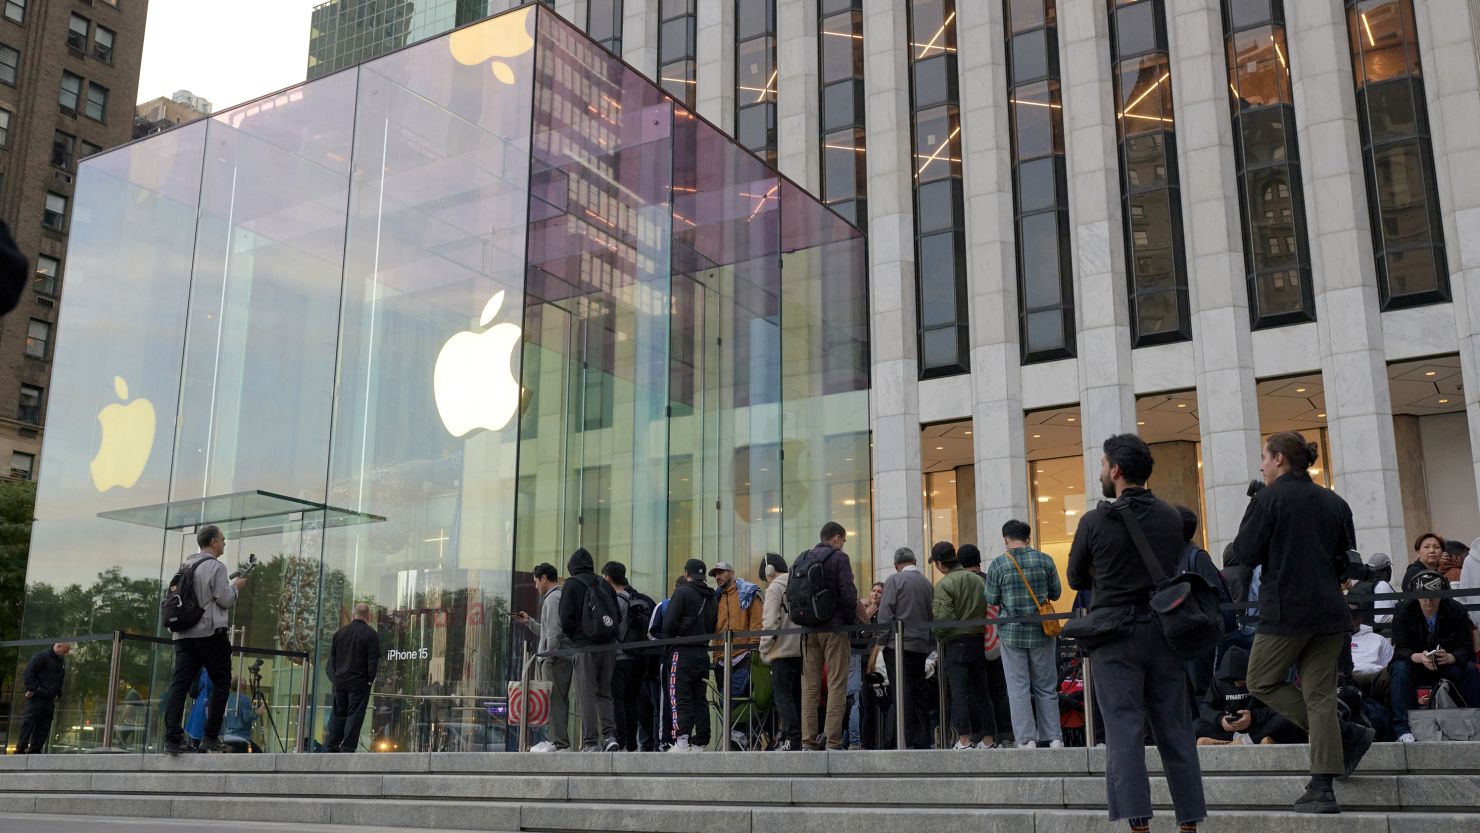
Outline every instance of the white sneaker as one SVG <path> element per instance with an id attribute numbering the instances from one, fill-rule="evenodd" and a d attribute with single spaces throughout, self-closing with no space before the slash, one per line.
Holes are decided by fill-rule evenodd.
<path id="1" fill-rule="evenodd" d="M 974 744 L 974 748 L 984 750 L 989 749 L 998 748 L 998 744 L 988 744 L 984 741 L 981 741 Z"/>
<path id="2" fill-rule="evenodd" d="M 1048 748 L 1053 749 L 1059 749 L 1064 748 L 1064 741 L 1055 739 L 1049 742 Z"/>
<path id="3" fill-rule="evenodd" d="M 952 748 L 955 750 L 968 750 L 978 748 L 976 744 L 960 742 L 959 738 L 956 743 Z"/>
<path id="4" fill-rule="evenodd" d="M 543 741 L 530 748 L 529 752 L 542 753 L 556 752 L 558 749 L 551 741 Z"/>
<path id="5" fill-rule="evenodd" d="M 688 738 L 688 736 L 681 736 L 676 741 L 667 751 L 672 752 L 687 752 L 691 750 Z"/>
<path id="6" fill-rule="evenodd" d="M 1414 735 L 1410 733 L 1406 733 L 1397 738 L 1400 743 L 1411 744 L 1416 742 L 1416 739 Z"/>

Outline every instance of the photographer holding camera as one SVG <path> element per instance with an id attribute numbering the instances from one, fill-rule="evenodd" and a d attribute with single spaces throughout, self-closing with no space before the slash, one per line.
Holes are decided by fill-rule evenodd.
<path id="1" fill-rule="evenodd" d="M 190 605 L 198 605 L 199 620 L 181 630 L 172 630 L 176 655 L 165 715 L 166 739 L 165 754 L 178 755 L 183 749 L 183 714 L 186 695 L 203 667 L 213 684 L 201 748 L 213 752 L 224 752 L 229 750 L 219 737 L 229 693 L 231 645 L 228 636 L 229 614 L 246 582 L 245 577 L 229 578 L 226 566 L 219 561 L 225 550 L 226 538 L 218 526 L 206 525 L 197 531 L 197 542 L 202 550 L 185 561 L 177 576 L 192 582 Z M 177 589 L 172 596 L 188 595 L 184 589 Z"/>

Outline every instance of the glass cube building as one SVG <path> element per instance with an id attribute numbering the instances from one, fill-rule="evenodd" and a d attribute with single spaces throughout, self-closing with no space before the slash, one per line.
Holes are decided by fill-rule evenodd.
<path id="1" fill-rule="evenodd" d="M 552 13 L 527 6 L 105 154 L 82 163 L 27 583 L 24 633 L 38 638 L 114 631 L 157 634 L 161 584 L 196 547 L 194 530 L 210 522 L 225 529 L 228 561 L 260 560 L 233 613 L 233 643 L 310 655 L 268 657 L 257 684 L 273 718 L 257 740 L 274 752 L 300 734 L 297 694 L 309 685 L 306 735 L 321 739 L 330 695 L 325 669 L 330 637 L 367 601 L 382 641 L 381 668 L 362 742 L 382 751 L 509 749 L 504 700 L 531 634 L 510 615 L 539 608 L 529 571 L 543 561 L 561 570 L 576 547 L 627 565 L 634 586 L 664 598 L 687 558 L 729 562 L 754 581 L 767 551 L 794 558 L 830 519 L 844 523 L 860 583 L 872 577 L 867 257 L 863 234 Z M 124 643 L 115 745 L 157 750 L 172 654 L 167 646 Z M 108 696 L 108 643 L 83 643 L 74 654 L 51 745 L 58 751 L 96 746 Z M 233 664 L 245 697 L 253 679 L 248 656 Z"/>

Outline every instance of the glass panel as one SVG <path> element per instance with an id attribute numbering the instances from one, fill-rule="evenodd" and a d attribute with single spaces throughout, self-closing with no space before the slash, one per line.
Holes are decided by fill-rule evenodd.
<path id="1" fill-rule="evenodd" d="M 1121 58 L 1129 58 L 1150 52 L 1158 48 L 1157 27 L 1158 29 L 1155 0 L 1143 0 L 1131 4 L 1121 3 L 1119 8 L 1115 10 L 1114 29 L 1116 36 L 1116 57 Z M 1117 4 L 1112 0 L 1112 6 Z"/>
<path id="2" fill-rule="evenodd" d="M 962 367 L 962 360 L 960 354 L 960 338 L 956 326 L 923 331 L 921 335 L 921 364 L 927 370 L 952 370 Z"/>
<path id="3" fill-rule="evenodd" d="M 1378 208 L 1381 220 L 1381 232 L 1385 247 L 1400 248 L 1408 245 L 1426 243 L 1429 237 L 1429 214 L 1423 158 L 1417 143 L 1404 143 L 1373 151 L 1374 172 L 1378 191 Z"/>
<path id="4" fill-rule="evenodd" d="M 1059 195 L 1057 171 L 1058 163 L 1054 157 L 1046 157 L 1021 164 L 1017 167 L 1018 185 L 1018 213 L 1023 214 L 1055 207 L 1059 202 Z"/>
<path id="5" fill-rule="evenodd" d="M 1427 247 L 1394 252 L 1389 252 L 1385 258 L 1387 286 L 1391 296 L 1396 297 L 1434 291 L 1441 286 L 1435 256 L 1435 250 Z"/>
<path id="6" fill-rule="evenodd" d="M 1270 0 L 1224 0 L 1232 28 L 1239 29 L 1271 21 Z"/>
<path id="7" fill-rule="evenodd" d="M 661 0 L 660 13 L 661 19 L 666 20 L 678 15 L 693 15 L 695 12 L 695 6 L 696 0 Z"/>
<path id="8" fill-rule="evenodd" d="M 1297 313 L 1303 311 L 1305 307 L 1302 285 L 1306 278 L 1305 273 L 1299 270 L 1288 270 L 1259 274 L 1255 284 L 1255 303 L 1259 316 L 1271 316 L 1286 313 Z"/>
<path id="9" fill-rule="evenodd" d="M 1368 141 L 1374 144 L 1395 139 L 1407 138 L 1421 132 L 1419 117 L 1423 106 L 1416 84 L 1403 80 L 1367 86 L 1361 94 L 1366 104 Z"/>
<path id="10" fill-rule="evenodd" d="M 776 98 L 777 82 L 774 60 L 774 41 L 770 38 L 757 38 L 739 44 L 737 68 L 737 104 L 742 107 L 757 103 L 774 102 Z"/>
<path id="11" fill-rule="evenodd" d="M 1047 15 L 1045 15 L 1045 0 L 1007 0 L 1009 20 L 1009 34 L 1018 33 L 1040 26 L 1053 23 L 1054 9 L 1055 3 L 1049 1 Z"/>
<path id="12" fill-rule="evenodd" d="M 1065 348 L 1066 344 L 1065 339 L 1064 314 L 1057 310 L 1029 313 L 1025 316 L 1026 322 L 1026 337 L 1028 350 L 1036 352 L 1048 351 Z"/>
<path id="13" fill-rule="evenodd" d="M 1026 309 L 1039 309 L 1063 303 L 1060 275 L 1060 235 L 1057 212 L 1046 212 L 1022 218 L 1020 225 L 1019 245 L 1021 250 L 1024 299 Z"/>
<path id="14" fill-rule="evenodd" d="M 1295 145 L 1293 141 L 1293 108 L 1283 106 L 1239 113 L 1235 126 L 1241 131 L 1242 149 L 1244 156 L 1243 164 L 1247 167 L 1255 167 L 1287 161 L 1290 151 Z"/>
<path id="15" fill-rule="evenodd" d="M 763 35 L 775 34 L 775 0 L 736 0 L 736 23 L 737 41 Z"/>
<path id="16" fill-rule="evenodd" d="M 960 135 L 956 106 L 935 108 L 916 114 L 915 137 L 916 147 L 915 151 L 916 177 L 918 181 L 925 182 L 945 177 L 957 177 L 961 176 Z"/>
<path id="17" fill-rule="evenodd" d="M 775 147 L 775 106 L 767 103 L 743 108 L 739 111 L 736 138 L 742 145 L 754 151 L 761 152 Z"/>
<path id="18" fill-rule="evenodd" d="M 821 23 L 821 81 L 826 83 L 846 78 L 861 78 L 863 74 L 862 25 L 862 15 L 859 11 L 826 18 Z"/>
<path id="19" fill-rule="evenodd" d="M 918 248 L 918 270 L 921 277 L 920 321 L 922 328 L 953 324 L 959 319 L 965 319 L 964 310 L 959 310 L 956 292 L 956 276 L 964 267 L 964 252 L 960 235 L 952 233 L 928 235 L 920 240 Z"/>
<path id="20" fill-rule="evenodd" d="M 1126 178 L 1132 192 L 1167 185 L 1169 180 L 1169 162 L 1167 157 L 1165 134 L 1159 132 L 1137 136 L 1127 139 L 1122 143 Z"/>
<path id="21" fill-rule="evenodd" d="M 1139 337 L 1176 332 L 1180 326 L 1180 316 L 1178 308 L 1178 293 L 1174 291 L 1137 295 L 1135 299 L 1136 331 Z"/>
<path id="22" fill-rule="evenodd" d="M 962 197 L 960 179 L 944 179 L 922 184 L 917 189 L 916 223 L 918 233 L 923 234 L 930 232 L 962 227 L 961 215 Z"/>
<path id="23" fill-rule="evenodd" d="M 835 130 L 840 128 L 861 125 L 864 119 L 863 102 L 863 85 L 857 81 L 843 81 L 824 87 L 822 97 L 823 103 L 822 126 L 824 130 Z"/>
<path id="24" fill-rule="evenodd" d="M 695 63 L 691 61 L 682 61 L 664 66 L 660 69 L 660 80 L 662 88 L 671 95 L 688 106 L 692 106 L 696 94 Z"/>
<path id="25" fill-rule="evenodd" d="M 1245 187 L 1249 198 L 1248 217 L 1250 224 L 1251 247 L 1256 271 L 1292 269 L 1300 265 L 1300 253 L 1297 241 L 1296 207 L 1290 181 L 1291 171 L 1284 167 L 1274 167 L 1250 173 L 1247 177 Z"/>
<path id="26" fill-rule="evenodd" d="M 955 32 L 955 12 L 953 0 L 910 0 L 911 60 L 916 61 L 955 52 L 956 45 Z"/>
<path id="27" fill-rule="evenodd" d="M 866 177 L 866 169 L 864 149 L 864 131 L 856 130 L 829 134 L 824 137 L 823 158 L 823 201 L 828 202 L 850 199 L 862 193 Z"/>
<path id="28" fill-rule="evenodd" d="M 1012 68 L 1011 68 L 1013 83 L 1021 83 L 1049 75 L 1055 42 L 1051 38 L 1056 35 L 1056 30 L 1048 29 L 1039 29 L 1032 32 L 1013 37 L 1011 43 Z"/>
<path id="29" fill-rule="evenodd" d="M 1176 233 L 1173 222 L 1172 191 L 1158 190 L 1133 196 L 1129 200 L 1131 239 L 1131 254 L 1134 265 L 1134 285 L 1137 293 L 1157 289 L 1172 289 L 1175 283 L 1175 267 L 1176 255 L 1174 244 Z"/>
<path id="30" fill-rule="evenodd" d="M 1064 152 L 1063 124 L 1058 82 L 1044 81 L 1015 88 L 1013 92 L 1013 120 L 1016 133 L 1015 153 L 1019 159 L 1030 159 Z"/>
<path id="31" fill-rule="evenodd" d="M 918 108 L 956 101 L 957 94 L 956 65 L 954 55 L 940 55 L 933 58 L 922 60 L 914 64 L 912 72 L 913 82 L 914 108 Z"/>
<path id="32" fill-rule="evenodd" d="M 1283 28 L 1267 27 L 1241 32 L 1232 37 L 1229 43 L 1230 61 L 1236 72 L 1236 85 L 1240 106 L 1245 108 L 1292 103 L 1290 74 Z"/>
<path id="33" fill-rule="evenodd" d="M 1121 63 L 1115 77 L 1119 111 L 1117 115 L 1123 133 L 1128 135 L 1171 127 L 1173 120 L 1172 98 L 1168 58 L 1164 53 Z"/>
<path id="34" fill-rule="evenodd" d="M 661 24 L 659 36 L 659 60 L 663 63 L 668 63 L 679 59 L 695 57 L 696 19 L 690 16 L 669 20 Z"/>
<path id="35" fill-rule="evenodd" d="M 1357 82 L 1370 84 L 1401 77 L 1420 74 L 1415 31 L 1412 19 L 1411 0 L 1366 0 L 1352 5 L 1348 13 L 1352 48 L 1360 70 Z"/>

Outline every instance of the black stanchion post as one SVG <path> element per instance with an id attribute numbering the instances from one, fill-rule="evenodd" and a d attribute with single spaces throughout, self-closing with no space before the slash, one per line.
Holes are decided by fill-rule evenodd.
<path id="1" fill-rule="evenodd" d="M 729 751 L 731 742 L 732 684 L 733 631 L 728 629 L 724 633 L 723 658 L 724 666 L 722 676 L 723 687 L 722 698 L 722 715 L 721 740 L 720 751 Z"/>
<path id="2" fill-rule="evenodd" d="M 529 647 L 527 641 L 523 645 L 523 661 L 521 677 L 521 695 L 519 745 L 519 751 L 524 752 L 529 751 L 528 735 L 529 727 L 530 671 L 531 661 L 529 655 Z"/>
<path id="3" fill-rule="evenodd" d="M 112 636 L 109 674 L 102 743 L 104 749 L 112 749 L 116 715 L 116 704 L 121 671 L 121 657 L 122 631 L 114 631 Z"/>
<path id="4" fill-rule="evenodd" d="M 908 719 L 906 686 L 904 670 L 905 665 L 904 648 L 904 620 L 894 620 L 895 632 L 894 637 L 895 659 L 894 668 L 890 670 L 893 675 L 894 704 L 896 728 L 895 735 L 896 749 L 903 750 L 907 748 L 907 723 Z"/>

